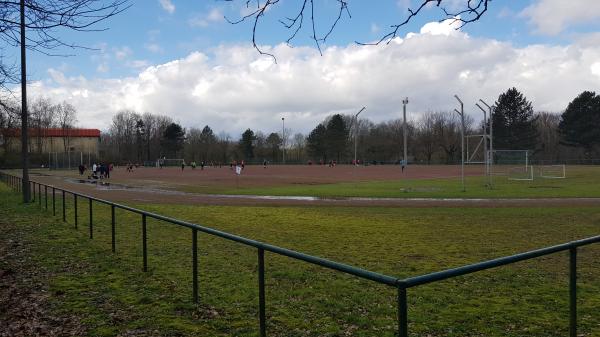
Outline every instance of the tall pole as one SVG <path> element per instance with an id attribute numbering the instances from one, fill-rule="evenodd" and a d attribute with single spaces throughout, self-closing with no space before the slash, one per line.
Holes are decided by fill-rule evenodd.
<path id="1" fill-rule="evenodd" d="M 489 160 L 488 156 L 487 139 L 488 135 L 487 134 L 487 111 L 480 106 L 480 105 L 476 103 L 475 105 L 482 111 L 484 115 L 483 122 L 483 142 L 484 148 L 483 146 L 484 151 L 483 160 L 484 158 L 485 176 L 489 177 L 490 172 L 489 171 Z M 488 182 L 488 186 L 489 188 L 489 184 Z"/>
<path id="2" fill-rule="evenodd" d="M 406 106 L 408 103 L 408 99 L 407 97 L 402 101 L 403 105 L 403 155 L 403 165 L 407 165 L 407 131 L 406 110 Z"/>
<path id="3" fill-rule="evenodd" d="M 492 175 L 493 171 L 493 114 L 492 116 L 493 111 L 492 107 L 482 100 L 482 99 L 478 100 L 488 108 L 489 116 L 489 124 L 490 130 L 489 135 L 490 139 L 489 140 L 490 148 L 488 156 L 489 172 L 489 185 L 491 189 L 493 185 Z"/>
<path id="4" fill-rule="evenodd" d="M 464 169 L 465 154 L 464 149 L 464 133 L 465 129 L 464 110 L 464 105 L 463 103 L 457 95 L 453 95 L 457 99 L 460 104 L 460 113 L 459 111 L 455 109 L 455 110 L 461 117 L 461 171 L 462 191 L 465 192 L 466 190 L 465 186 Z"/>
<path id="5" fill-rule="evenodd" d="M 20 0 L 20 30 L 21 64 L 21 94 L 22 98 L 21 119 L 21 141 L 22 163 L 22 180 L 23 202 L 27 204 L 30 200 L 29 177 L 28 135 L 28 114 L 27 103 L 26 80 L 26 48 L 25 25 L 25 0 Z"/>
<path id="6" fill-rule="evenodd" d="M 355 114 L 354 118 L 355 126 L 355 133 L 354 137 L 355 142 L 354 151 L 354 165 L 357 165 L 357 144 L 358 126 L 358 119 L 357 121 L 359 114 L 367 107 L 362 107 L 360 111 L 359 112 Z"/>
<path id="7" fill-rule="evenodd" d="M 285 119 L 286 118 L 282 117 L 282 136 L 283 146 L 282 159 L 284 165 L 285 163 L 285 144 L 286 146 L 285 137 Z"/>

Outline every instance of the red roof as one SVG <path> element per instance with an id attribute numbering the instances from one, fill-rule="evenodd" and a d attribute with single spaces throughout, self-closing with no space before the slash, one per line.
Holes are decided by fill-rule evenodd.
<path id="1" fill-rule="evenodd" d="M 96 129 L 63 129 L 59 128 L 39 129 L 29 129 L 28 135 L 31 137 L 39 137 L 37 136 L 46 137 L 100 137 L 100 130 Z M 21 133 L 21 129 L 5 129 L 1 131 L 5 137 L 20 137 Z"/>

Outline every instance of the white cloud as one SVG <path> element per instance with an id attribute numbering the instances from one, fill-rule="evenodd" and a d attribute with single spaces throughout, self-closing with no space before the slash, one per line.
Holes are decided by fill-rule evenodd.
<path id="1" fill-rule="evenodd" d="M 452 95 L 457 94 L 465 101 L 465 110 L 479 120 L 481 116 L 474 103 L 481 98 L 491 103 L 506 89 L 515 86 L 532 101 L 535 109 L 559 112 L 583 90 L 592 90 L 600 86 L 600 44 L 579 43 L 590 40 L 583 38 L 566 46 L 538 45 L 518 47 L 491 39 L 472 38 L 459 31 L 436 25 L 426 25 L 421 33 L 415 33 L 382 46 L 363 46 L 329 47 L 321 57 L 312 47 L 289 48 L 283 44 L 273 47 L 263 46 L 278 57 L 277 65 L 269 57 L 261 56 L 249 45 L 222 45 L 204 53 L 195 52 L 181 59 L 143 69 L 134 77 L 107 79 L 89 79 L 81 77 L 66 77 L 58 69 L 49 70 L 49 80 L 31 85 L 32 95 L 44 93 L 59 101 L 66 100 L 78 107 L 80 124 L 84 126 L 106 128 L 113 113 L 125 108 L 169 115 L 188 127 L 209 125 L 217 131 L 224 130 L 236 138 L 246 127 L 267 132 L 278 129 L 282 115 L 286 117 L 286 125 L 295 131 L 308 132 L 328 115 L 334 113 L 351 113 L 366 105 L 365 117 L 377 122 L 401 117 L 402 98 L 409 97 L 409 114 L 414 119 L 427 110 L 453 110 L 457 105 Z M 85 99 L 80 92 L 87 92 Z"/>
<path id="2" fill-rule="evenodd" d="M 188 21 L 188 25 L 192 27 L 206 27 L 213 23 L 218 23 L 224 21 L 224 16 L 222 12 L 219 8 L 212 8 L 208 13 L 204 14 L 197 14 L 192 16 Z"/>
<path id="3" fill-rule="evenodd" d="M 171 0 L 159 0 L 159 2 L 161 6 L 163 9 L 164 10 L 170 14 L 173 14 L 175 11 L 175 6 L 172 2 Z"/>
<path id="4" fill-rule="evenodd" d="M 463 34 L 458 31 L 462 23 L 459 21 L 460 17 L 457 17 L 457 19 L 449 19 L 439 22 L 431 22 L 426 24 L 421 28 L 420 33 L 422 34 L 441 35 L 448 36 L 453 35 L 457 36 Z"/>
<path id="5" fill-rule="evenodd" d="M 575 24 L 588 23 L 600 19 L 600 1 L 594 0 L 537 0 L 537 2 L 527 7 L 521 12 L 521 16 L 528 18 L 530 23 L 535 27 L 535 31 L 542 34 L 553 35 L 559 34 L 569 26 Z"/>
<path id="6" fill-rule="evenodd" d="M 126 59 L 133 54 L 133 52 L 130 47 L 124 46 L 123 47 L 115 48 L 113 49 L 114 53 L 114 56 L 117 60 L 122 61 Z"/>
<path id="7" fill-rule="evenodd" d="M 163 49 L 159 44 L 152 42 L 148 43 L 147 43 L 144 45 L 145 49 L 153 53 L 159 53 L 163 51 Z"/>
<path id="8" fill-rule="evenodd" d="M 105 73 L 109 71 L 109 67 L 107 63 L 105 62 L 98 64 L 97 68 L 96 66 L 96 71 L 100 73 Z"/>

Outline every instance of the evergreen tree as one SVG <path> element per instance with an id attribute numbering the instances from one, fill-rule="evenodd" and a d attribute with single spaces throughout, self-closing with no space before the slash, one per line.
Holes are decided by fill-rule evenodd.
<path id="1" fill-rule="evenodd" d="M 163 134 L 163 138 L 161 144 L 166 153 L 172 156 L 176 156 L 178 151 L 180 151 L 183 147 L 185 139 L 185 131 L 179 124 L 175 123 L 170 123 L 166 128 Z"/>
<path id="2" fill-rule="evenodd" d="M 239 142 L 238 146 L 243 155 L 245 160 L 249 160 L 253 158 L 254 158 L 254 142 L 256 139 L 256 137 L 254 133 L 251 129 L 247 129 L 242 135 L 242 137 Z"/>
<path id="3" fill-rule="evenodd" d="M 531 102 L 529 102 L 523 94 L 513 87 L 500 95 L 495 104 L 493 119 L 493 133 L 494 149 L 532 150 L 536 148 L 537 130 L 535 126 L 536 117 L 535 119 Z"/>
<path id="4" fill-rule="evenodd" d="M 199 139 L 201 150 L 201 160 L 208 160 L 212 158 L 211 151 L 217 142 L 217 138 L 214 134 L 213 130 L 207 125 L 202 129 Z"/>
<path id="5" fill-rule="evenodd" d="M 596 95 L 595 92 L 585 91 L 571 101 L 561 117 L 559 128 L 562 140 L 561 143 L 568 146 L 582 146 L 588 155 L 594 147 L 600 144 L 600 95 Z"/>
<path id="6" fill-rule="evenodd" d="M 327 156 L 326 151 L 326 129 L 323 124 L 319 124 L 311 132 L 307 138 L 306 143 L 307 148 L 309 153 L 313 158 L 326 160 Z"/>
<path id="7" fill-rule="evenodd" d="M 266 139 L 266 143 L 270 148 L 272 152 L 272 159 L 274 162 L 277 158 L 277 155 L 279 151 L 279 147 L 282 145 L 283 141 L 281 137 L 280 137 L 278 133 L 272 132 Z"/>
<path id="8" fill-rule="evenodd" d="M 341 114 L 335 114 L 329 121 L 326 128 L 326 139 L 327 151 L 330 156 L 336 158 L 339 163 L 343 154 L 347 150 L 349 134 L 349 130 Z"/>

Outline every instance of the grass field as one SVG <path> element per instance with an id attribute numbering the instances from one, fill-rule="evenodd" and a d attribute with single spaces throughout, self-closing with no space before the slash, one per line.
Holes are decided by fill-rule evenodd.
<path id="1" fill-rule="evenodd" d="M 355 169 L 360 173 L 354 174 L 351 167 L 341 167 L 333 169 L 306 168 L 307 171 L 317 171 L 318 174 L 308 177 L 295 177 L 293 172 L 303 172 L 301 167 L 292 167 L 288 173 L 286 168 L 276 167 L 264 171 L 260 169 L 243 174 L 236 183 L 235 175 L 229 173 L 229 169 L 214 169 L 194 172 L 189 170 L 183 173 L 175 169 L 167 169 L 160 171 L 161 175 L 153 175 L 158 170 L 141 168 L 132 174 L 125 174 L 118 169 L 109 181 L 113 183 L 134 187 L 173 190 L 191 193 L 206 194 L 291 196 L 309 196 L 329 198 L 350 197 L 393 198 L 555 198 L 600 197 L 600 166 L 567 166 L 567 179 L 545 179 L 537 177 L 532 181 L 513 181 L 504 176 L 494 176 L 492 189 L 487 187 L 488 179 L 478 174 L 473 176 L 473 167 L 469 168 L 471 175 L 466 177 L 465 190 L 463 193 L 460 177 L 428 178 L 426 174 L 418 178 L 376 179 L 369 176 L 370 170 L 397 169 L 390 167 L 360 167 Z M 78 174 L 72 171 L 45 171 L 35 171 L 36 173 L 58 177 L 77 178 Z M 448 167 L 455 175 L 456 167 Z M 421 168 L 414 167 L 410 169 L 420 170 Z M 389 176 L 391 172 L 382 172 Z M 53 184 L 57 181 L 47 180 Z M 438 169 L 434 174 L 440 174 Z"/>
<path id="2" fill-rule="evenodd" d="M 53 295 L 55 310 L 83 316 L 91 336 L 113 336 L 125 330 L 138 329 L 157 330 L 161 336 L 256 336 L 258 332 L 256 250 L 200 234 L 200 306 L 191 305 L 191 230 L 150 220 L 148 224 L 149 273 L 142 273 L 140 216 L 117 210 L 117 254 L 110 254 L 110 212 L 107 206 L 94 206 L 94 240 L 88 240 L 87 203 L 79 202 L 79 229 L 74 229 L 72 205 L 67 203 L 67 224 L 32 205 L 19 205 L 19 196 L 0 188 L 0 224 L 7 229 L 17 224 L 33 244 L 31 254 L 33 261 L 51 271 L 50 290 Z M 198 223 L 244 236 L 398 277 L 412 276 L 594 235 L 600 233 L 600 210 L 591 207 L 525 208 L 423 208 L 339 207 L 258 207 L 155 205 L 134 205 L 144 209 Z M 565 336 L 568 328 L 568 259 L 566 253 L 551 256 L 409 290 L 409 314 L 411 336 Z M 396 329 L 396 290 L 267 253 L 266 268 L 268 333 L 272 336 L 393 336 Z M 581 248 L 579 255 L 579 331 L 581 336 L 600 336 L 600 246 Z"/>
<path id="3" fill-rule="evenodd" d="M 458 177 L 447 178 L 395 180 L 381 181 L 360 181 L 313 185 L 291 184 L 283 186 L 261 187 L 221 188 L 217 189 L 194 185 L 178 186 L 174 188 L 182 191 L 197 193 L 211 193 L 257 195 L 290 196 L 345 197 L 401 198 L 545 198 L 600 197 L 600 167 L 592 166 L 576 166 L 568 168 L 568 179 L 546 179 L 537 177 L 532 181 L 522 181 L 510 180 L 505 176 L 494 176 L 492 182 L 492 188 L 488 188 L 488 178 L 481 176 L 468 176 L 465 180 L 465 191 L 462 190 L 462 181 Z"/>

